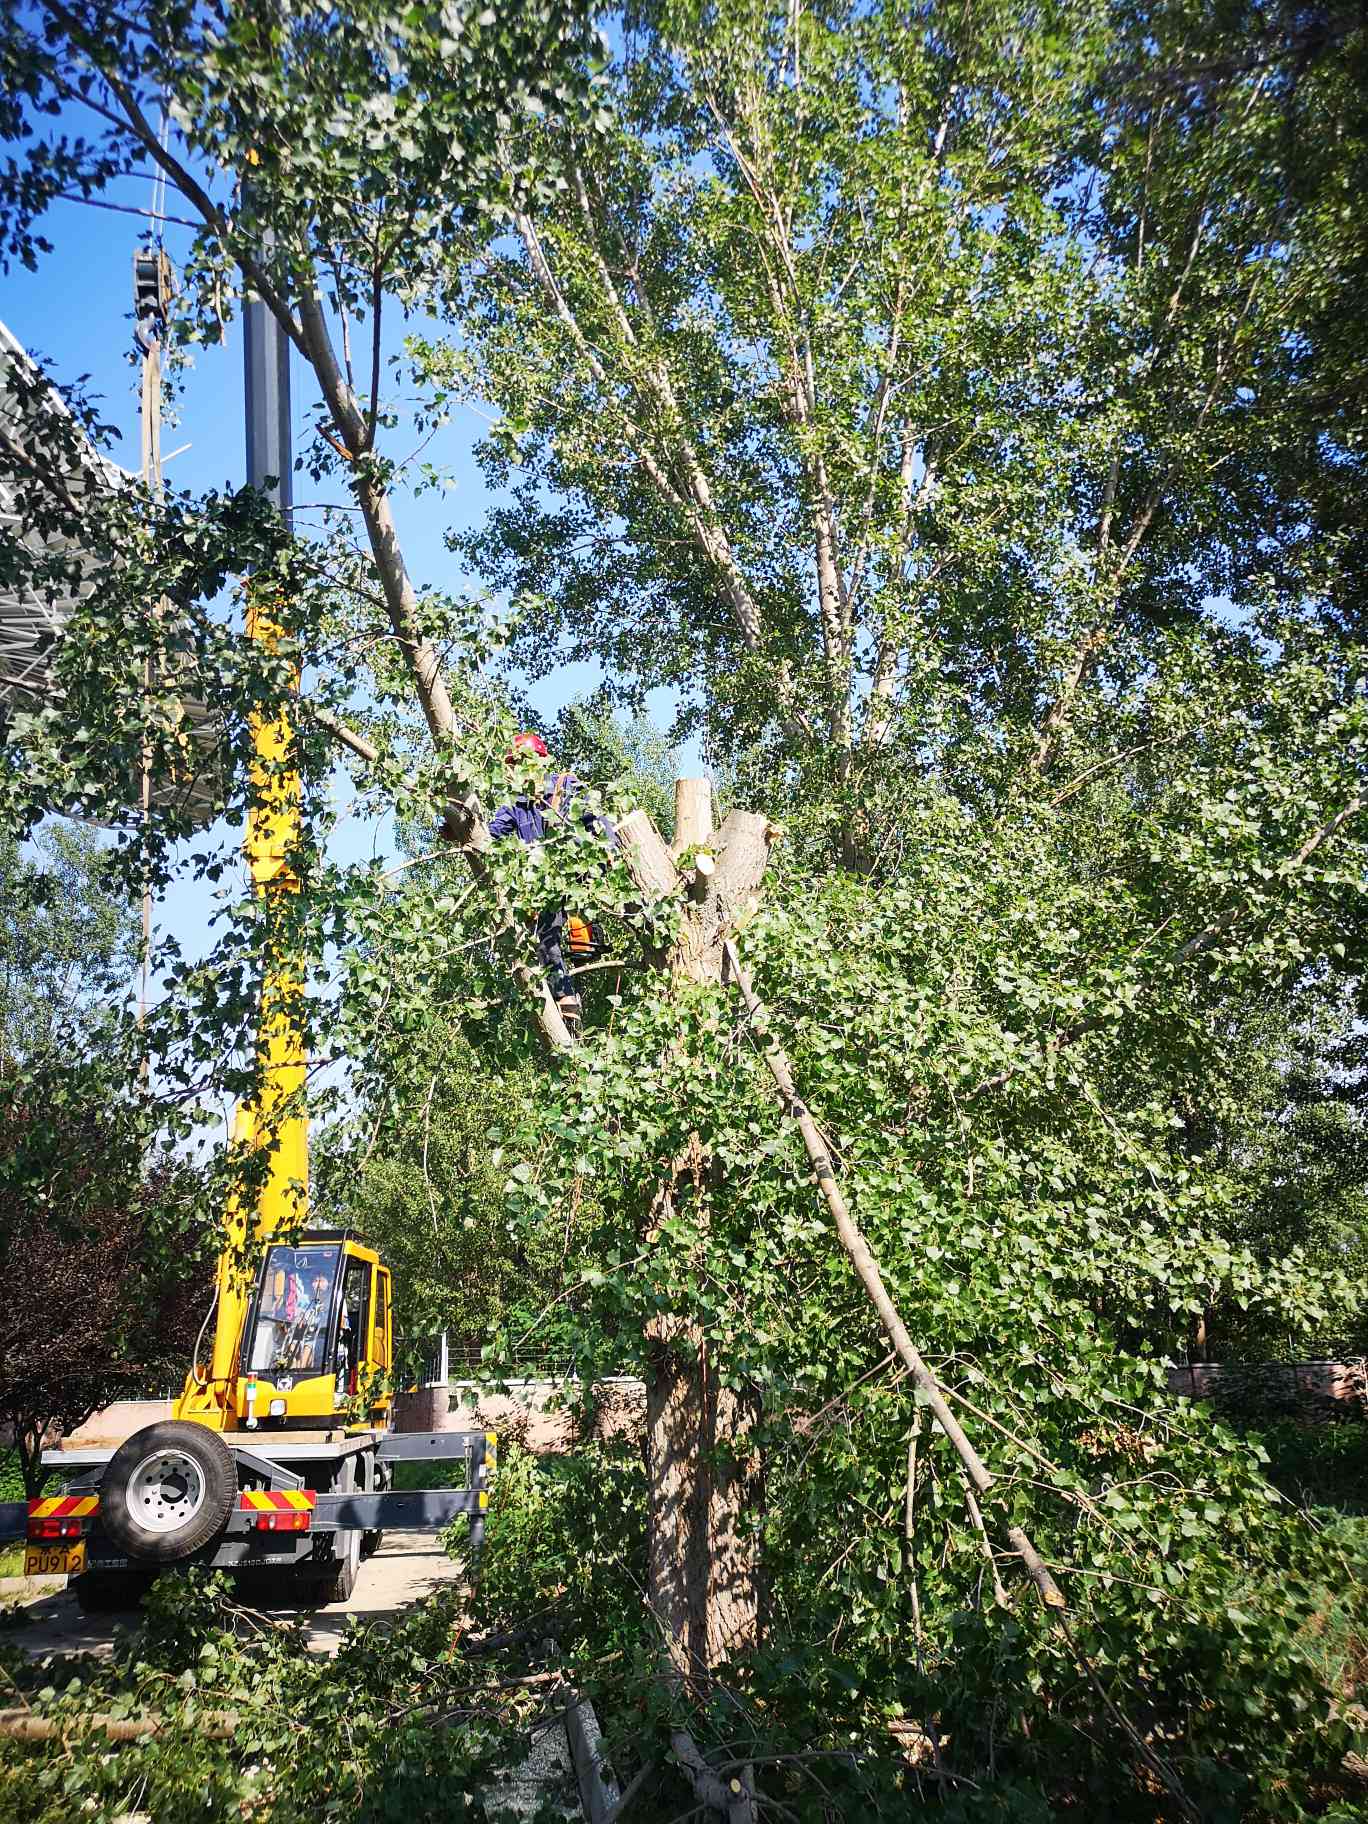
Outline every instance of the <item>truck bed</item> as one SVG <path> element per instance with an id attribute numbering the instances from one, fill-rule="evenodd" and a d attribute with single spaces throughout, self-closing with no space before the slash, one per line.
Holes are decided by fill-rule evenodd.
<path id="1" fill-rule="evenodd" d="M 386 1434 L 376 1431 L 351 1434 L 336 1428 L 328 1431 L 250 1432 L 218 1434 L 231 1449 L 238 1447 L 283 1464 L 292 1461 L 332 1461 L 353 1453 L 375 1447 Z M 43 1467 L 63 1472 L 99 1466 L 108 1463 L 125 1439 L 112 1442 L 79 1442 L 74 1438 L 60 1448 L 43 1452 Z"/>

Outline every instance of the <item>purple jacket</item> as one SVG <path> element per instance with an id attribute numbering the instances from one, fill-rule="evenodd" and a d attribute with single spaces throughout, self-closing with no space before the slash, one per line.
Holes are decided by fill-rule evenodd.
<path id="1" fill-rule="evenodd" d="M 574 799 L 586 788 L 573 773 L 561 772 L 548 780 L 545 792 L 536 800 L 521 798 L 496 810 L 490 822 L 490 835 L 496 839 L 512 835 L 529 844 L 542 840 L 549 820 L 567 821 L 567 813 Z M 613 839 L 615 834 L 609 823 L 586 812 L 583 819 L 586 825 Z M 552 809 L 551 799 L 555 795 L 557 808 Z"/>

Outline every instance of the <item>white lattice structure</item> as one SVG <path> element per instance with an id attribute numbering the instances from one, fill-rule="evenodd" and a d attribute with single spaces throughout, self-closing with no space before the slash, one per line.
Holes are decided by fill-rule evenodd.
<path id="1" fill-rule="evenodd" d="M 80 505 L 96 490 L 116 489 L 128 483 L 127 473 L 96 451 L 75 423 L 59 393 L 43 384 L 33 361 L 5 325 L 0 322 L 0 435 L 7 469 L 31 471 L 33 487 Z M 77 594 L 36 590 L 26 580 L 0 575 L 0 701 L 7 706 L 11 700 L 45 698 L 50 688 L 48 655 L 68 621 L 74 600 L 94 590 L 93 575 L 82 583 Z M 0 524 L 13 538 L 24 523 L 19 479 L 0 471 Z M 72 541 L 53 532 L 41 536 L 31 528 L 23 534 L 23 544 L 36 557 L 81 554 Z"/>
<path id="2" fill-rule="evenodd" d="M 0 322 L 0 535 L 21 545 L 29 562 L 5 563 L 0 552 L 0 732 L 14 711 L 52 702 L 57 694 L 52 674 L 51 656 L 66 632 L 75 605 L 99 588 L 100 565 L 68 531 L 35 527 L 34 501 L 23 497 L 29 488 L 48 499 L 69 528 L 97 495 L 128 486 L 134 478 L 93 446 L 63 401 L 7 327 Z M 213 774 L 216 740 L 211 716 L 191 699 L 181 705 L 188 763 L 183 778 L 154 781 L 153 798 L 159 804 L 181 802 L 199 818 L 213 815 L 217 796 Z M 27 572 L 68 557 L 79 578 L 35 581 Z M 141 795 L 135 778 L 128 783 L 131 804 Z"/>

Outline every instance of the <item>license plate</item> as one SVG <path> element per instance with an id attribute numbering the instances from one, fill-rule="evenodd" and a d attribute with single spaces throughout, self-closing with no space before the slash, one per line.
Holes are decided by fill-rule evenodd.
<path id="1" fill-rule="evenodd" d="M 86 1569 L 86 1541 L 83 1539 L 70 1544 L 50 1545 L 27 1545 L 25 1555 L 25 1576 L 51 1576 L 64 1575 L 73 1576 L 81 1574 Z"/>

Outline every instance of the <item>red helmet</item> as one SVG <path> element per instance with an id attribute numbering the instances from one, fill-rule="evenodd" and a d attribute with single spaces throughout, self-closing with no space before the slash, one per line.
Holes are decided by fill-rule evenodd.
<path id="1" fill-rule="evenodd" d="M 520 752 L 531 752 L 542 758 L 548 757 L 548 750 L 545 743 L 540 736 L 533 732 L 524 731 L 518 734 L 515 738 L 512 746 L 505 755 L 506 763 L 515 763 Z"/>

